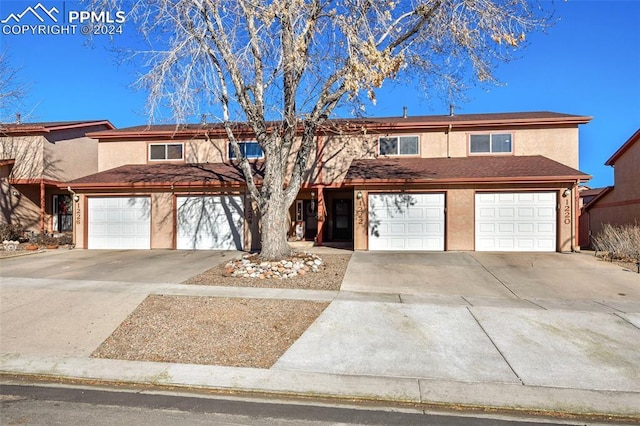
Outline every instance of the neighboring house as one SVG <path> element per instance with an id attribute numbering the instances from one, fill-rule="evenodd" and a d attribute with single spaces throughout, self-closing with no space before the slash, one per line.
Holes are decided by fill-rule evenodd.
<path id="1" fill-rule="evenodd" d="M 590 237 L 597 234 L 601 231 L 604 224 L 618 225 L 633 224 L 640 224 L 640 128 L 605 162 L 605 165 L 614 167 L 614 186 L 603 188 L 601 192 L 585 205 L 581 222 L 581 235 L 585 234 Z"/>
<path id="2" fill-rule="evenodd" d="M 591 188 L 585 185 L 580 185 L 578 189 L 579 193 L 579 204 L 578 206 L 580 214 L 579 221 L 579 236 L 578 243 L 581 248 L 586 248 L 590 247 L 590 242 L 589 227 L 588 223 L 589 219 L 589 215 L 585 211 L 584 207 L 609 187 Z"/>
<path id="3" fill-rule="evenodd" d="M 578 185 L 591 177 L 578 170 L 578 125 L 590 122 L 590 117 L 548 112 L 477 114 L 328 120 L 320 130 L 305 183 L 291 209 L 291 239 L 315 240 L 319 244 L 340 242 L 353 245 L 356 250 L 468 250 L 509 251 L 570 251 L 577 247 Z M 100 131 L 88 135 L 98 140 L 98 173 L 68 183 L 81 198 L 75 234 L 77 247 L 90 248 L 251 249 L 259 245 L 257 218 L 251 206 L 242 175 L 236 167 L 223 127 L 218 124 L 144 126 Z M 263 153 L 244 124 L 239 126 L 244 154 L 254 160 L 256 179 L 260 180 Z"/>
<path id="4" fill-rule="evenodd" d="M 113 129 L 113 125 L 104 119 L 99 121 L 88 121 L 33 123 L 0 123 L 0 223 L 17 224 L 30 231 L 52 233 L 71 232 L 73 207 L 71 194 L 59 185 L 63 183 L 98 171 L 98 147 L 97 140 L 87 137 L 85 133 Z"/>

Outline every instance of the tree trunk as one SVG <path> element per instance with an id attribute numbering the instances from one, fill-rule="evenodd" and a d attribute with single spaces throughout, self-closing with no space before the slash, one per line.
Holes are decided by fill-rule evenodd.
<path id="1" fill-rule="evenodd" d="M 272 193 L 269 198 L 268 205 L 261 214 L 261 248 L 260 257 L 269 260 L 281 260 L 291 255 L 292 250 L 287 241 L 288 229 L 290 220 L 289 215 L 289 209 L 285 202 L 284 194 L 281 190 L 276 193 Z"/>

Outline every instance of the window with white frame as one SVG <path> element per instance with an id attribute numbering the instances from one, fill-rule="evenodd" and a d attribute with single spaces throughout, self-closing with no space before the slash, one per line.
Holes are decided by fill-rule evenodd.
<path id="1" fill-rule="evenodd" d="M 509 133 L 492 133 L 488 134 L 478 134 L 470 135 L 469 153 L 473 154 L 508 153 L 512 153 L 513 148 L 512 141 L 512 135 Z"/>
<path id="2" fill-rule="evenodd" d="M 184 147 L 183 143 L 155 143 L 153 144 L 149 144 L 149 160 L 152 161 L 183 160 L 184 158 Z"/>
<path id="3" fill-rule="evenodd" d="M 253 141 L 251 142 L 239 142 L 240 150 L 244 158 L 251 159 L 260 159 L 264 157 L 264 154 L 262 148 L 258 142 Z M 228 155 L 229 159 L 236 159 L 236 155 L 230 142 L 228 145 Z"/>
<path id="4" fill-rule="evenodd" d="M 400 155 L 419 155 L 419 136 L 387 136 L 379 138 L 379 155 L 393 156 Z"/>

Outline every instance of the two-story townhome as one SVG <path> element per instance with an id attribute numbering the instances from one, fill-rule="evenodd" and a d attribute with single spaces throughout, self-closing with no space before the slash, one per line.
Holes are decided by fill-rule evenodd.
<path id="1" fill-rule="evenodd" d="M 603 187 L 584 207 L 581 222 L 581 234 L 586 235 L 589 239 L 584 238 L 584 246 L 591 246 L 590 238 L 601 232 L 604 224 L 619 225 L 631 225 L 640 224 L 640 128 L 605 162 L 605 165 L 614 167 L 614 186 Z"/>
<path id="2" fill-rule="evenodd" d="M 313 240 L 320 244 L 339 241 L 352 244 L 356 250 L 469 250 L 510 251 L 570 251 L 577 245 L 577 185 L 590 177 L 578 170 L 578 125 L 590 122 L 590 117 L 548 112 L 477 114 L 328 120 L 318 133 L 316 149 L 311 158 L 305 184 L 291 208 L 291 238 Z M 98 140 L 98 173 L 68 183 L 80 199 L 75 235 L 78 248 L 109 248 L 250 249 L 259 245 L 257 219 L 221 124 L 215 124 L 146 126 L 105 130 L 89 134 Z M 259 180 L 263 152 L 247 130 L 242 136 L 242 152 L 254 161 L 256 176 Z"/>
<path id="3" fill-rule="evenodd" d="M 73 204 L 71 194 L 60 187 L 61 183 L 98 172 L 98 141 L 87 137 L 85 133 L 115 129 L 108 120 L 92 121 L 21 123 L 0 123 L 0 223 L 16 224 L 34 232 L 60 233 L 72 231 Z"/>

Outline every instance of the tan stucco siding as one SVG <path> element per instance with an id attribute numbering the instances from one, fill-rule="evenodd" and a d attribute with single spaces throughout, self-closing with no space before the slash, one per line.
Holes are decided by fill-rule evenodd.
<path id="1" fill-rule="evenodd" d="M 462 189 L 453 189 L 446 192 L 445 204 L 447 209 L 446 214 L 446 242 L 445 246 L 446 250 L 474 250 L 475 216 L 475 191 L 470 188 L 464 188 Z"/>
<path id="2" fill-rule="evenodd" d="M 98 172 L 98 144 L 97 140 L 86 137 L 81 137 L 76 139 L 60 140 L 53 143 L 48 141 L 44 143 L 44 177 L 47 179 L 64 182 L 92 174 Z"/>
<path id="3" fill-rule="evenodd" d="M 632 224 L 640 224 L 640 170 L 638 166 L 640 162 L 640 142 L 636 142 L 616 160 L 614 168 L 614 188 L 587 210 L 588 219 L 585 224 L 592 235 L 596 235 L 601 231 L 604 224 L 619 225 Z"/>
<path id="4" fill-rule="evenodd" d="M 151 194 L 151 249 L 171 249 L 175 248 L 175 198 L 172 193 L 162 192 Z"/>
<path id="5" fill-rule="evenodd" d="M 10 137 L 4 137 L 0 138 L 0 159 L 15 159 L 15 163 L 13 167 L 11 178 L 16 179 L 38 179 L 42 177 L 43 173 L 43 145 L 47 141 L 41 136 L 12 136 Z"/>
<path id="6" fill-rule="evenodd" d="M 520 129 L 514 132 L 513 140 L 514 154 L 521 156 L 541 155 L 576 169 L 579 169 L 578 148 L 578 131 L 577 127 L 566 127 L 564 128 L 536 129 Z"/>
<path id="7" fill-rule="evenodd" d="M 610 198 L 607 202 L 635 200 L 640 199 L 640 142 L 636 142 L 615 162 L 614 171 L 614 190 L 609 194 Z"/>
<path id="8" fill-rule="evenodd" d="M 418 136 L 420 141 L 419 157 L 425 158 L 464 157 L 470 156 L 469 149 L 469 138 L 471 134 L 486 133 L 512 133 L 513 150 L 512 154 L 496 154 L 524 156 L 541 155 L 571 167 L 578 169 L 578 130 L 576 126 L 547 129 L 535 128 L 460 130 L 453 129 L 449 133 L 447 129 L 435 130 L 421 133 L 412 131 L 392 133 L 343 136 L 324 136 L 320 143 L 322 152 L 321 161 L 316 161 L 310 173 L 310 177 L 321 177 L 320 181 L 315 182 L 328 185 L 341 183 L 352 160 L 356 159 L 373 158 L 378 157 L 378 141 L 380 137 L 388 136 L 411 135 Z"/>
<path id="9" fill-rule="evenodd" d="M 99 172 L 130 164 L 146 164 L 147 160 L 147 143 L 143 141 L 121 141 L 117 142 L 100 142 L 98 148 L 98 170 Z"/>
<path id="10" fill-rule="evenodd" d="M 30 231 L 39 232 L 40 228 L 40 193 L 38 188 L 32 185 L 20 185 L 14 186 L 10 185 L 7 178 L 0 178 L 0 223 L 5 224 L 12 224 L 21 226 Z"/>
<path id="11" fill-rule="evenodd" d="M 228 148 L 226 140 L 216 139 L 209 140 L 197 139 L 184 142 L 185 152 L 185 161 L 188 163 L 216 163 L 228 161 Z"/>

